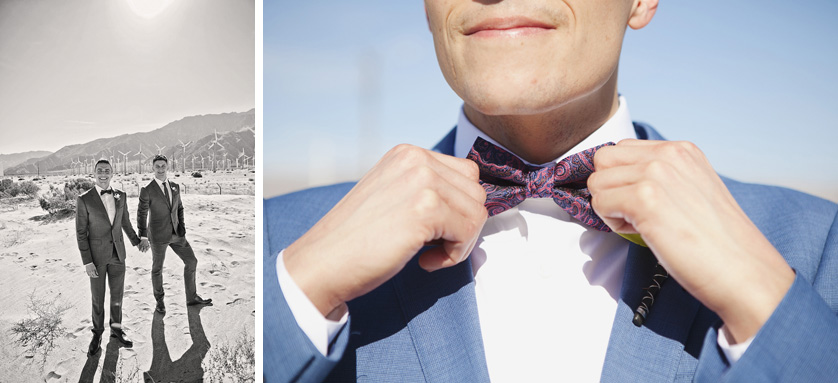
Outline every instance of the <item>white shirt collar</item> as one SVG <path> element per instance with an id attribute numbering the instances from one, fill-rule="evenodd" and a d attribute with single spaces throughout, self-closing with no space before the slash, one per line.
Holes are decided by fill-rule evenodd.
<path id="1" fill-rule="evenodd" d="M 168 181 L 168 179 L 162 181 L 154 177 L 154 179 L 158 184 L 159 186 L 164 187 Z"/>
<path id="2" fill-rule="evenodd" d="M 98 195 L 99 193 L 100 197 L 101 195 L 102 190 L 108 190 L 108 189 L 112 190 L 113 190 L 113 187 L 111 186 L 107 189 L 103 189 L 99 186 L 98 185 L 94 185 L 95 188 Z"/>
<path id="3" fill-rule="evenodd" d="M 599 128 L 567 152 L 553 162 L 556 162 L 567 156 L 607 142 L 616 142 L 628 138 L 637 138 L 625 98 L 619 95 L 619 106 L 614 115 L 610 118 Z M 480 130 L 470 122 L 461 108 L 457 125 L 454 146 L 454 156 L 464 159 L 468 154 L 476 138 L 480 137 L 496 145 L 503 147 Z"/>

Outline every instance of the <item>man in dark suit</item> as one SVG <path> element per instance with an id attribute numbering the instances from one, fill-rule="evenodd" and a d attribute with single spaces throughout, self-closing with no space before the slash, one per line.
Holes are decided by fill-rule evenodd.
<path id="1" fill-rule="evenodd" d="M 189 243 L 185 237 L 186 231 L 184 220 L 184 210 L 180 195 L 180 186 L 167 179 L 168 161 L 167 157 L 163 155 L 155 155 L 152 160 L 154 175 L 154 179 L 140 191 L 138 210 L 138 230 L 142 243 L 149 244 L 152 252 L 153 261 L 151 273 L 154 296 L 156 300 L 156 312 L 165 313 L 164 294 L 162 278 L 162 271 L 167 247 L 171 247 L 184 263 L 184 278 L 186 301 L 186 305 L 211 304 L 212 299 L 204 299 L 198 296 L 196 289 L 196 277 L 197 260 Z"/>
<path id="2" fill-rule="evenodd" d="M 838 371 L 838 204 L 786 189 L 741 183 L 718 176 L 699 149 L 687 142 L 669 142 L 648 125 L 631 122 L 626 100 L 617 93 L 617 70 L 625 30 L 645 27 L 656 12 L 658 0 L 473 1 L 469 0 L 425 0 L 425 7 L 440 67 L 449 85 L 465 101 L 456 127 L 431 151 L 403 144 L 389 151 L 360 181 L 298 192 L 264 201 L 264 370 L 267 381 L 615 381 L 619 382 L 730 381 L 837 381 Z M 503 212 L 487 218 L 487 193 L 502 189 L 527 196 Z M 583 174 L 593 172 L 568 185 L 545 186 L 550 175 Z M 469 151 L 487 141 L 499 148 L 484 157 Z M 661 274 L 658 261 L 670 277 L 660 287 Z M 610 230 L 593 229 L 588 222 L 605 224 Z M 561 207 L 556 202 L 569 195 L 573 202 Z M 645 288 L 658 295 L 643 301 Z M 575 215 L 591 207 L 596 214 Z"/>
<path id="3" fill-rule="evenodd" d="M 148 247 L 142 244 L 131 224 L 126 202 L 126 192 L 109 187 L 113 175 L 111 165 L 108 160 L 102 159 L 95 164 L 95 187 L 78 196 L 76 206 L 76 231 L 78 245 L 86 272 L 89 277 L 92 297 L 92 318 L 94 335 L 88 349 L 88 356 L 92 356 L 99 352 L 104 325 L 104 311 L 105 281 L 106 277 L 110 293 L 110 321 L 111 335 L 128 347 L 132 347 L 133 343 L 127 336 L 122 326 L 122 304 L 124 284 L 126 251 L 123 239 L 123 231 L 127 234 L 133 246 L 138 246 L 143 253 Z"/>

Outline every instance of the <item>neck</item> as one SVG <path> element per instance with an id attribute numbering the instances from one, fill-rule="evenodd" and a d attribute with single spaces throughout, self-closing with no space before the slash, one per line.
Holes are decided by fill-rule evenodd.
<path id="1" fill-rule="evenodd" d="M 560 157 L 603 125 L 617 110 L 619 105 L 616 87 L 617 78 L 616 73 L 599 89 L 582 97 L 543 113 L 527 115 L 485 115 L 465 103 L 464 110 L 469 120 L 484 133 L 501 144 L 526 161 L 535 164 L 548 163 Z"/>
<path id="2" fill-rule="evenodd" d="M 164 182 L 168 179 L 167 178 L 165 175 L 161 177 L 162 176 L 156 175 L 155 178 L 160 181 L 163 182 Z"/>
<path id="3" fill-rule="evenodd" d="M 103 184 L 105 185 L 98 183 L 96 185 L 103 190 L 107 190 L 109 187 L 109 183 L 107 184 Z"/>

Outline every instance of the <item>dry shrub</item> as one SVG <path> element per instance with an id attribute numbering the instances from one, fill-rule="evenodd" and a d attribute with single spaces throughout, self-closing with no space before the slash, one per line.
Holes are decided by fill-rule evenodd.
<path id="1" fill-rule="evenodd" d="M 254 337 L 248 334 L 246 330 L 242 330 L 233 343 L 225 342 L 218 346 L 213 347 L 203 362 L 202 366 L 205 372 L 204 377 L 204 381 L 208 383 L 223 382 L 243 383 L 246 382 L 255 382 L 255 341 Z"/>
<path id="2" fill-rule="evenodd" d="M 45 363 L 48 355 L 53 349 L 55 340 L 66 334 L 66 328 L 62 325 L 64 313 L 72 307 L 68 304 L 58 304 L 57 301 L 60 296 L 52 299 L 44 298 L 37 298 L 34 291 L 29 296 L 28 311 L 35 316 L 24 319 L 15 323 L 11 329 L 12 333 L 18 337 L 15 341 L 19 346 L 26 347 L 33 354 L 41 353 L 43 357 L 42 363 Z"/>

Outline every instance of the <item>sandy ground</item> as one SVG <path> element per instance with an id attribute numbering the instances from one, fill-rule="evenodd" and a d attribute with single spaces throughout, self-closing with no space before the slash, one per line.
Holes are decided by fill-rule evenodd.
<path id="1" fill-rule="evenodd" d="M 224 370 L 220 363 L 238 343 L 253 348 L 255 312 L 254 277 L 254 195 L 214 195 L 184 194 L 183 198 L 187 237 L 199 261 L 197 274 L 198 292 L 203 298 L 213 298 L 213 306 L 186 308 L 182 272 L 184 263 L 169 249 L 163 270 L 167 310 L 165 316 L 155 313 L 150 276 L 151 252 L 142 253 L 135 247 L 127 248 L 125 287 L 123 302 L 123 325 L 135 344 L 130 350 L 105 335 L 102 342 L 103 351 L 90 359 L 85 354 L 92 335 L 89 281 L 84 270 L 76 242 L 73 217 L 48 223 L 32 219 L 46 214 L 34 200 L 12 204 L 0 202 L 0 362 L 0 382 L 173 382 L 214 381 Z M 36 297 L 71 306 L 62 317 L 67 333 L 56 340 L 54 349 L 44 359 L 41 353 L 34 353 L 13 342 L 16 338 L 10 330 L 14 323 L 34 316 L 26 306 L 33 291 Z M 137 198 L 129 195 L 128 204 L 132 222 L 136 223 Z M 251 184 L 245 175 L 238 175 L 245 185 Z M 47 178 L 46 183 L 64 182 Z"/>

